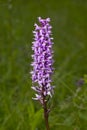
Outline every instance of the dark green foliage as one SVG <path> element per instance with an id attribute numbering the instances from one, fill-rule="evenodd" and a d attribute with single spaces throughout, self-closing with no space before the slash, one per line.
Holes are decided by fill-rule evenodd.
<path id="1" fill-rule="evenodd" d="M 31 69 L 30 65 L 31 61 L 31 55 L 32 53 L 31 48 L 33 37 L 32 30 L 34 30 L 33 24 L 37 21 L 38 15 L 44 18 L 49 17 L 51 18 L 51 23 L 53 27 L 54 47 L 53 46 L 54 52 L 54 56 L 55 64 L 54 62 L 55 72 L 53 78 L 53 83 L 55 86 L 55 92 L 53 97 L 51 101 L 50 100 L 51 106 L 51 110 L 49 120 L 51 130 L 87 130 L 87 70 L 87 0 L 60 0 L 62 1 L 54 0 L 48 0 L 50 1 L 44 0 L 0 0 L 0 130 L 45 130 L 43 115 L 43 111 L 41 107 L 38 102 L 32 101 L 32 96 L 34 96 L 34 92 L 31 89 L 31 79 L 29 73 Z M 84 83 L 80 85 L 76 83 L 81 79 L 84 79 Z"/>

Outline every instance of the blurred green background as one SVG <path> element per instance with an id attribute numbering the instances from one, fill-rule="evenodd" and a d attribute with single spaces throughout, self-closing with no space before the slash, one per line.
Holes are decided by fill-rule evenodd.
<path id="1" fill-rule="evenodd" d="M 50 128 L 52 130 L 87 130 L 87 86 L 85 83 L 82 85 L 77 83 L 87 72 L 87 0 L 60 0 L 62 1 L 56 0 L 0 0 L 0 130 L 45 130 L 43 115 L 43 111 L 41 107 L 38 102 L 32 101 L 32 96 L 34 96 L 34 92 L 31 89 L 31 79 L 29 73 L 31 69 L 30 65 L 31 61 L 31 53 L 32 55 L 31 47 L 31 42 L 33 41 L 33 37 L 32 30 L 34 30 L 34 23 L 37 22 L 37 17 L 40 16 L 43 18 L 51 17 L 51 24 L 53 27 L 52 31 L 54 39 L 54 47 L 53 45 L 54 53 L 54 58 L 55 62 L 54 64 L 55 72 L 53 76 L 53 83 L 55 86 L 55 92 L 53 97 L 51 101 L 52 107 L 49 118 Z"/>

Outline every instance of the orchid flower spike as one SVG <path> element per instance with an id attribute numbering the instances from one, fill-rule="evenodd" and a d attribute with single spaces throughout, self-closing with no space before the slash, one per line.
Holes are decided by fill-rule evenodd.
<path id="1" fill-rule="evenodd" d="M 38 17 L 39 24 L 38 26 L 35 22 L 34 27 L 35 25 L 35 30 L 33 31 L 34 37 L 34 41 L 32 43 L 32 49 L 34 54 L 32 56 L 33 62 L 31 64 L 32 68 L 33 68 L 31 72 L 32 78 L 32 85 L 33 83 L 32 89 L 36 91 L 35 98 L 32 99 L 37 100 L 39 100 L 42 105 L 43 105 L 44 101 L 44 98 L 46 102 L 46 97 L 52 97 L 53 93 L 54 86 L 51 85 L 52 80 L 51 77 L 52 74 L 54 69 L 52 66 L 53 66 L 53 52 L 52 47 L 53 43 L 52 39 L 53 41 L 51 30 L 52 26 L 49 24 L 50 20 L 50 18 L 43 19 L 40 17 Z"/>

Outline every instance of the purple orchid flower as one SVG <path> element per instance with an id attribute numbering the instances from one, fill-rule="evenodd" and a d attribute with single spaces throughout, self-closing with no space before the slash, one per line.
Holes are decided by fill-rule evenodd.
<path id="1" fill-rule="evenodd" d="M 50 18 L 43 19 L 40 17 L 38 17 L 38 22 L 39 20 L 40 25 L 37 25 L 35 22 L 35 31 L 33 31 L 34 35 L 34 42 L 32 42 L 33 46 L 32 44 L 32 49 L 34 53 L 32 56 L 33 61 L 31 65 L 33 68 L 32 72 L 31 70 L 32 78 L 32 83 L 36 85 L 31 88 L 37 92 L 37 93 L 35 98 L 32 99 L 37 100 L 39 100 L 42 105 L 43 103 L 43 97 L 47 97 L 48 96 L 52 97 L 53 93 L 53 88 L 55 87 L 51 85 L 52 79 L 51 81 L 51 76 L 53 72 L 53 66 L 52 68 L 53 62 L 53 52 L 52 48 L 53 42 L 52 43 L 53 38 L 50 36 L 52 35 L 51 30 L 52 26 L 49 24 L 50 20 Z"/>

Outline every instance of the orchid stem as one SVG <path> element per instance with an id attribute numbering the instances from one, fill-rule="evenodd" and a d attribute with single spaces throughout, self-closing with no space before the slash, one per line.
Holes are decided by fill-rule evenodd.
<path id="1" fill-rule="evenodd" d="M 46 128 L 46 130 L 50 130 L 49 125 L 48 119 L 49 113 L 47 107 L 47 102 L 45 100 L 43 106 L 44 106 L 43 110 L 44 108 L 44 116 Z"/>

